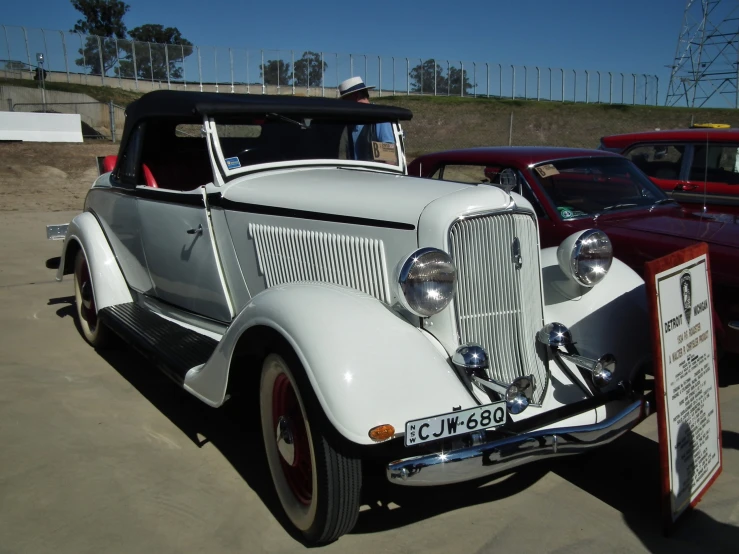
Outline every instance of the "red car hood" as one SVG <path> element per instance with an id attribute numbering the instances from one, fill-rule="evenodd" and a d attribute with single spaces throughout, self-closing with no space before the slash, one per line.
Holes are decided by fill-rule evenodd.
<path id="1" fill-rule="evenodd" d="M 677 236 L 708 243 L 730 247 L 739 247 L 739 224 L 733 222 L 733 218 L 727 217 L 722 220 L 711 219 L 690 215 L 681 216 L 669 215 L 655 215 L 650 217 L 623 219 L 612 218 L 598 220 L 598 226 L 607 232 L 609 227 L 619 228 L 671 236 Z"/>

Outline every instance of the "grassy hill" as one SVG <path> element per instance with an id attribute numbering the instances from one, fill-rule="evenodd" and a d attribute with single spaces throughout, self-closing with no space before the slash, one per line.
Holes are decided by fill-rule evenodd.
<path id="1" fill-rule="evenodd" d="M 491 98 L 412 96 L 400 95 L 372 99 L 376 103 L 406 107 L 414 112 L 413 120 L 404 124 L 407 150 L 410 157 L 433 151 L 456 148 L 508 145 L 510 136 L 512 145 L 542 145 L 587 147 L 596 148 L 603 135 L 658 129 L 685 128 L 693 121 L 697 123 L 726 123 L 739 128 L 739 109 L 699 109 L 620 105 L 549 102 L 539 102 L 528 100 L 502 100 Z M 103 102 L 112 101 L 122 107 L 142 95 L 138 92 L 109 87 L 47 82 L 47 89 L 84 93 Z M 38 84 L 29 80 L 0 79 L 0 83 L 37 88 Z"/>

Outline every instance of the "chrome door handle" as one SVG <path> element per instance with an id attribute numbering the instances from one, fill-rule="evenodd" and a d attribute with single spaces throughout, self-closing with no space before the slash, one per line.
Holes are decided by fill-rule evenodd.
<path id="1" fill-rule="evenodd" d="M 193 234 L 202 235 L 203 231 L 202 224 L 199 224 L 197 229 L 192 228 L 187 230 L 188 235 L 189 234 Z"/>

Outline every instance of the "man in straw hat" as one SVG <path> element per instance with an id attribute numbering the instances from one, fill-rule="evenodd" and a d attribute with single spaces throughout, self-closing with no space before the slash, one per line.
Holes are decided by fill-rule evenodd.
<path id="1" fill-rule="evenodd" d="M 378 142 L 394 144 L 395 140 L 392 125 L 388 122 L 369 125 L 354 125 L 351 130 L 350 157 L 356 160 L 373 160 L 372 149 L 372 142 Z M 339 84 L 338 92 L 341 100 L 369 104 L 369 90 L 375 88 L 374 86 L 367 86 L 360 77 L 356 76 L 348 79 Z"/>

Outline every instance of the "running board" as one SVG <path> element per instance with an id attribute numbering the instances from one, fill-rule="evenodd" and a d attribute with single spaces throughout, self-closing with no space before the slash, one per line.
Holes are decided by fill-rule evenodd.
<path id="1" fill-rule="evenodd" d="M 134 303 L 124 303 L 103 308 L 98 313 L 99 320 L 125 341 L 129 343 L 166 374 L 180 384 L 183 384 L 187 373 L 191 368 L 204 364 L 210 357 L 216 348 L 218 341 L 165 319 Z"/>

